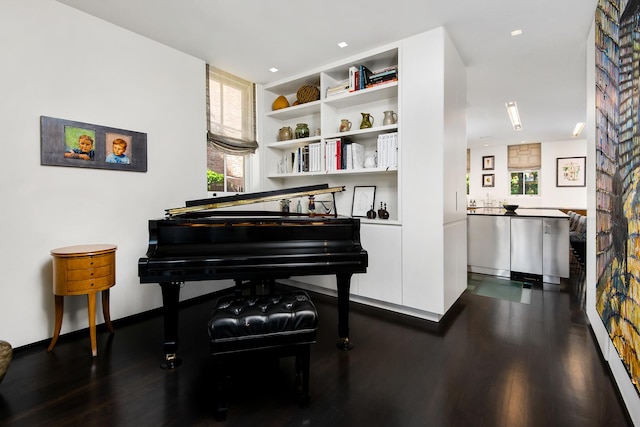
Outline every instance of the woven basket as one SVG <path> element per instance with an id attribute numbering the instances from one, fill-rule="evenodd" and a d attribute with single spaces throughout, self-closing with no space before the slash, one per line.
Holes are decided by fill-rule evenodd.
<path id="1" fill-rule="evenodd" d="M 318 88 L 314 86 L 308 85 L 304 85 L 298 89 L 297 94 L 297 100 L 299 104 L 310 102 L 320 99 L 320 92 Z"/>

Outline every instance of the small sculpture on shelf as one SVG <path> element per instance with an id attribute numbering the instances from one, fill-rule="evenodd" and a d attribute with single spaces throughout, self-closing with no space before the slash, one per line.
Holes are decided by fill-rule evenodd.
<path id="1" fill-rule="evenodd" d="M 378 211 L 378 217 L 381 219 L 389 219 L 389 213 L 386 209 L 386 203 L 384 203 L 384 208 L 383 206 L 383 202 L 380 202 L 380 208 Z"/>
<path id="2" fill-rule="evenodd" d="M 280 202 L 280 204 L 281 212 L 285 213 L 289 213 L 290 211 L 290 206 L 291 200 L 287 199 L 282 199 Z"/>
<path id="3" fill-rule="evenodd" d="M 287 126 L 280 128 L 280 129 L 278 133 L 278 141 L 282 141 L 291 140 L 293 135 L 293 131 L 292 131 L 291 127 Z"/>
<path id="4" fill-rule="evenodd" d="M 397 122 L 397 115 L 394 111 L 390 110 L 388 111 L 384 111 L 383 125 L 389 125 L 396 124 Z"/>
<path id="5" fill-rule="evenodd" d="M 299 123 L 296 128 L 295 131 L 295 137 L 296 139 L 305 138 L 309 137 L 309 129 L 307 124 L 305 123 Z"/>
<path id="6" fill-rule="evenodd" d="M 362 117 L 362 121 L 360 127 L 360 129 L 372 128 L 374 122 L 374 118 L 371 114 L 367 113 L 361 113 Z"/>
<path id="7" fill-rule="evenodd" d="M 370 210 L 368 211 L 367 211 L 366 215 L 368 219 L 375 219 L 376 217 L 376 211 L 374 209 L 373 205 L 372 205 Z"/>
<path id="8" fill-rule="evenodd" d="M 320 90 L 316 86 L 308 85 L 302 85 L 298 90 L 296 94 L 297 99 L 294 105 L 298 105 L 318 100 L 320 99 Z"/>

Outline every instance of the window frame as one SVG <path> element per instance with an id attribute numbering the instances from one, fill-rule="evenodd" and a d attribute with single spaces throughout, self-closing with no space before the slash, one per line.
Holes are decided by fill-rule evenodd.
<path id="1" fill-rule="evenodd" d="M 221 155 L 223 164 L 223 190 L 212 190 L 216 193 L 228 193 L 233 194 L 246 191 L 250 187 L 253 158 L 251 154 L 255 153 L 257 146 L 255 139 L 256 135 L 256 84 L 206 64 L 206 96 L 207 130 L 207 177 L 211 168 L 209 163 L 211 150 Z M 223 87 L 230 87 L 240 92 L 241 111 L 240 128 L 227 128 L 223 120 L 225 116 L 224 107 L 225 103 Z M 241 191 L 229 190 L 229 179 L 228 170 L 229 156 L 238 156 L 243 158 Z M 211 81 L 217 82 L 220 86 L 220 96 L 216 99 L 221 99 L 220 106 L 216 110 L 223 122 L 219 124 L 213 122 L 213 118 L 211 101 L 212 97 Z M 209 183 L 207 178 L 207 191 L 211 191 L 209 187 Z M 212 129 L 220 130 L 216 134 Z"/>
<path id="2" fill-rule="evenodd" d="M 540 169 L 525 169 L 521 170 L 509 170 L 509 192 L 510 196 L 521 197 L 535 197 L 540 196 L 540 180 L 541 178 Z M 524 178 L 525 174 L 529 174 L 534 172 L 536 175 L 536 194 L 526 194 L 526 183 L 527 182 Z M 512 193 L 512 184 L 513 174 L 522 174 L 524 183 L 523 184 L 523 193 Z"/>

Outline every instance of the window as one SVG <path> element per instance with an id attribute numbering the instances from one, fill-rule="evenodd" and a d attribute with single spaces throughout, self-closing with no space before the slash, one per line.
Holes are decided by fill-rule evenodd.
<path id="1" fill-rule="evenodd" d="M 257 147 L 255 139 L 255 91 L 254 84 L 213 67 L 207 65 L 207 108 L 208 122 L 207 145 L 207 183 L 209 191 L 230 192 L 243 192 L 245 188 L 245 168 L 249 155 L 254 153 Z"/>
<path id="2" fill-rule="evenodd" d="M 541 164 L 541 143 L 530 143 L 528 144 L 508 145 L 508 168 L 511 174 L 510 187 L 510 195 L 539 195 L 539 175 Z"/>
<path id="3" fill-rule="evenodd" d="M 510 195 L 538 195 L 538 189 L 539 171 L 519 171 L 517 172 L 511 172 L 510 188 L 511 188 Z"/>

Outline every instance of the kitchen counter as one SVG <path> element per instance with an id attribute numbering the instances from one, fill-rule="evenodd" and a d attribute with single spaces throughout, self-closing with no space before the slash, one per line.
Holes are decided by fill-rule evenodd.
<path id="1" fill-rule="evenodd" d="M 501 207 L 480 207 L 476 208 L 467 208 L 467 215 L 503 216 L 528 217 L 543 218 L 564 218 L 569 219 L 569 216 L 560 210 L 556 209 L 519 208 L 515 212 L 507 211 Z"/>
<path id="2" fill-rule="evenodd" d="M 482 207 L 468 210 L 467 221 L 467 253 L 468 271 L 511 278 L 515 280 L 520 276 L 536 282 L 560 283 L 560 278 L 569 277 L 569 216 L 559 209 L 518 208 L 515 213 L 506 211 L 503 207 Z"/>

